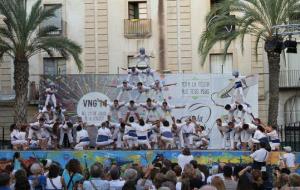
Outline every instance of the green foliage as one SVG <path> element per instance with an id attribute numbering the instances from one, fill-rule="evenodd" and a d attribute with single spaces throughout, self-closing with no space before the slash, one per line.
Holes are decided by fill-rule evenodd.
<path id="1" fill-rule="evenodd" d="M 55 11 L 61 7 L 58 5 L 48 9 L 44 9 L 40 0 L 38 0 L 33 6 L 30 13 L 27 13 L 26 5 L 26 0 L 0 0 L 0 13 L 4 18 L 4 24 L 0 25 L 0 56 L 7 54 L 15 60 L 20 61 L 28 60 L 32 56 L 42 51 L 46 52 L 51 56 L 53 56 L 55 51 L 59 53 L 65 58 L 73 57 L 80 71 L 82 70 L 82 63 L 80 59 L 81 47 L 71 40 L 63 36 L 55 36 L 50 34 L 58 30 L 56 26 L 47 25 L 41 24 L 48 19 L 55 16 Z"/>
<path id="2" fill-rule="evenodd" d="M 300 11 L 300 0 L 225 0 L 214 6 L 206 18 L 207 27 L 205 31 L 202 33 L 198 49 L 199 54 L 202 56 L 202 65 L 205 61 L 205 60 L 213 46 L 218 42 L 223 41 L 225 45 L 224 48 L 224 56 L 226 54 L 231 42 L 238 38 L 241 39 L 242 50 L 244 50 L 244 38 L 247 33 L 255 37 L 256 49 L 260 40 L 270 40 L 273 36 L 273 26 L 277 25 L 286 24 L 296 13 Z M 229 25 L 235 25 L 235 30 L 229 32 L 223 29 Z M 230 16 L 235 14 L 235 17 Z"/>

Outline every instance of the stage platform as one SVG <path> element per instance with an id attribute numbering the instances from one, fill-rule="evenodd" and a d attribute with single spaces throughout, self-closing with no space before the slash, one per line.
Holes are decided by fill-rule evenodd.
<path id="1" fill-rule="evenodd" d="M 150 150 L 132 151 L 110 150 L 94 150 L 78 151 L 66 150 L 50 151 L 30 150 L 28 151 L 21 151 L 21 157 L 26 160 L 30 160 L 37 159 L 41 160 L 44 159 L 50 159 L 58 162 L 63 166 L 72 158 L 79 159 L 84 165 L 86 160 L 87 164 L 90 165 L 95 162 L 106 163 L 114 162 L 119 165 L 125 165 L 131 163 L 139 163 L 146 166 L 153 161 L 155 157 L 159 154 L 163 154 L 165 158 L 169 159 L 173 162 L 177 162 L 177 157 L 181 152 L 178 150 Z M 246 164 L 250 164 L 252 160 L 249 156 L 251 152 L 245 151 L 233 151 L 211 150 L 193 150 L 192 153 L 195 159 L 201 164 L 210 165 L 218 163 Z M 14 151 L 10 150 L 2 150 L 0 153 L 0 158 L 3 163 L 12 159 Z M 280 156 L 284 152 L 271 152 L 269 159 L 269 163 L 272 165 L 278 165 Z M 300 151 L 296 155 L 297 164 L 300 164 Z"/>

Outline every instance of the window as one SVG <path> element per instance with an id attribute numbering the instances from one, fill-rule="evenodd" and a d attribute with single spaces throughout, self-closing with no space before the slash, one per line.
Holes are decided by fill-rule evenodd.
<path id="1" fill-rule="evenodd" d="M 224 55 L 222 54 L 210 54 L 210 69 L 211 73 L 218 74 L 228 73 L 232 73 L 233 63 L 233 56 L 232 54 L 228 54 L 227 53 L 226 58 L 224 62 Z"/>
<path id="2" fill-rule="evenodd" d="M 44 75 L 62 75 L 66 74 L 66 60 L 63 58 L 44 58 L 43 63 L 44 61 Z"/>
<path id="3" fill-rule="evenodd" d="M 288 60 L 288 64 L 287 66 L 288 70 L 300 70 L 300 66 L 299 62 L 300 58 L 300 54 L 299 53 L 286 53 L 287 58 Z M 299 52 L 300 48 L 300 42 L 299 44 L 298 42 L 297 47 L 298 52 Z"/>
<path id="4" fill-rule="evenodd" d="M 56 33 L 53 33 L 53 35 L 58 35 L 62 34 L 63 27 L 62 16 L 62 9 L 61 7 L 55 11 L 55 16 L 48 19 L 41 25 L 45 25 L 43 26 L 51 25 L 57 27 L 58 29 Z M 46 10 L 52 8 L 53 6 L 57 6 L 59 4 L 45 4 L 44 7 Z"/>
<path id="5" fill-rule="evenodd" d="M 147 17 L 147 2 L 145 1 L 132 1 L 128 2 L 128 18 L 131 19 L 146 19 Z"/>
<path id="6" fill-rule="evenodd" d="M 132 55 L 131 55 L 127 56 L 127 58 L 128 68 L 133 67 L 137 66 L 136 65 L 136 58 Z"/>
<path id="7" fill-rule="evenodd" d="M 300 118 L 300 98 L 299 96 L 295 96 L 286 101 L 284 108 L 285 122 L 286 123 L 292 123 L 299 122 Z"/>

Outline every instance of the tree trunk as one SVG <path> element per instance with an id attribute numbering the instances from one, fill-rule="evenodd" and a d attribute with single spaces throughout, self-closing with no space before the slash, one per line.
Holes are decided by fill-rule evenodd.
<path id="1" fill-rule="evenodd" d="M 278 109 L 279 99 L 279 83 L 280 63 L 280 54 L 276 53 L 272 51 L 268 51 L 270 52 L 267 52 L 269 67 L 269 98 L 268 117 L 268 124 L 273 126 L 277 126 Z"/>
<path id="2" fill-rule="evenodd" d="M 27 98 L 28 90 L 29 70 L 29 65 L 28 60 L 23 61 L 15 60 L 14 61 L 14 81 L 15 83 L 14 88 L 16 96 L 15 99 L 15 122 L 18 124 L 23 124 L 27 123 Z"/>

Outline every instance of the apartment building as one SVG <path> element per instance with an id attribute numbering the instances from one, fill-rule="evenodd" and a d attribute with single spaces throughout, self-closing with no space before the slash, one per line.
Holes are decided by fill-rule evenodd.
<path id="1" fill-rule="evenodd" d="M 81 56 L 83 63 L 83 74 L 114 74 L 124 72 L 120 69 L 135 64 L 134 56 L 138 53 L 139 48 L 144 47 L 147 54 L 152 55 L 151 67 L 161 72 L 176 73 L 230 73 L 234 70 L 238 70 L 244 75 L 255 73 L 259 74 L 259 118 L 267 119 L 268 73 L 267 60 L 263 50 L 263 44 L 259 44 L 258 57 L 255 56 L 255 42 L 253 36 L 246 36 L 244 53 L 241 52 L 240 40 L 236 40 L 230 47 L 225 63 L 222 59 L 223 44 L 219 43 L 214 46 L 205 63 L 201 64 L 201 57 L 198 53 L 198 45 L 201 33 L 206 29 L 205 17 L 217 0 L 43 0 L 43 4 L 46 8 L 55 4 L 62 4 L 61 8 L 56 13 L 56 17 L 47 21 L 55 25 L 60 29 L 55 35 L 65 35 L 82 46 L 83 52 Z M 300 101 L 296 92 L 300 85 L 299 83 L 293 84 L 286 82 L 293 75 L 290 70 L 298 74 L 300 68 L 296 65 L 299 54 L 286 54 L 286 60 L 282 64 L 283 70 L 281 76 L 285 80 L 281 80 L 280 109 L 279 123 L 289 122 L 287 115 L 293 112 L 291 117 L 294 122 L 300 117 L 297 110 L 300 106 Z M 30 59 L 30 85 L 37 86 L 40 74 L 75 74 L 79 73 L 74 62 L 70 60 L 66 60 L 59 56 L 51 58 L 43 52 Z M 7 100 L 13 98 L 13 69 L 12 60 L 5 57 L 0 66 L 0 92 L 2 100 L 2 104 L 7 105 Z M 31 7 L 36 0 L 28 0 L 28 7 Z M 10 110 L 11 104 L 5 106 L 5 110 Z M 10 111 L 3 115 L 12 117 Z M 229 26 L 227 30 L 234 30 L 234 26 Z M 35 94 L 29 94 L 30 98 L 34 98 Z"/>

